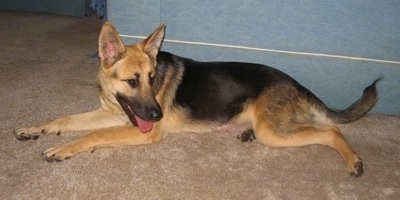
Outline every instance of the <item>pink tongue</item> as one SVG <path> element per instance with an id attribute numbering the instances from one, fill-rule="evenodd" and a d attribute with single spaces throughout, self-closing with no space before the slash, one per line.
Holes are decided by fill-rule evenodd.
<path id="1" fill-rule="evenodd" d="M 151 131 L 153 126 L 153 122 L 145 121 L 136 116 L 135 117 L 135 118 L 138 124 L 138 126 L 141 132 L 144 133 Z"/>

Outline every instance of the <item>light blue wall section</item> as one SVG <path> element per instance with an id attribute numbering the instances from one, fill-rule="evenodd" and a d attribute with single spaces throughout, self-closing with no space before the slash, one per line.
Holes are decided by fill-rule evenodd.
<path id="1" fill-rule="evenodd" d="M 144 1 L 136 0 L 123 0 L 119 1 L 107 1 L 107 19 L 112 22 L 118 30 L 120 34 L 125 34 L 132 35 L 147 36 L 153 32 L 157 28 L 160 23 L 161 17 L 161 7 L 160 0 L 148 0 Z"/>
<path id="2" fill-rule="evenodd" d="M 371 0 L 338 0 L 334 1 L 324 0 L 315 1 L 307 0 L 298 1 L 280 0 L 218 0 L 189 1 L 181 0 L 154 0 L 144 1 L 123 0 L 119 1 L 108 1 L 108 18 L 117 28 L 121 35 L 140 36 L 148 36 L 162 22 L 167 24 L 166 40 L 175 40 L 222 44 L 278 50 L 356 57 L 383 60 L 383 62 L 326 57 L 240 49 L 165 42 L 162 49 L 175 54 L 203 61 L 211 60 L 253 62 L 265 64 L 282 70 L 291 75 L 321 98 L 328 106 L 339 109 L 346 108 L 361 95 L 363 89 L 380 75 L 384 75 L 383 81 L 378 85 L 380 100 L 372 112 L 381 114 L 400 115 L 400 0 L 383 0 L 378 2 Z M 122 37 L 125 43 L 137 43 L 137 39 Z M 384 61 L 396 61 L 390 63 Z"/>

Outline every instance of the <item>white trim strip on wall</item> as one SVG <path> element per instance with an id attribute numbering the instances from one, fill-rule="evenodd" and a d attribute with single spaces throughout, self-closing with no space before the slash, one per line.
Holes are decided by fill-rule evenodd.
<path id="1" fill-rule="evenodd" d="M 378 62 L 382 63 L 399 64 L 400 66 L 400 61 L 383 60 L 379 59 L 375 59 L 359 57 L 344 56 L 338 55 L 334 55 L 317 53 L 301 52 L 291 51 L 279 50 L 260 48 L 249 47 L 233 45 L 218 44 L 201 42 L 195 42 L 176 40 L 164 39 L 165 42 L 177 43 L 182 44 L 187 44 L 196 45 L 207 46 L 220 47 L 227 48 L 242 49 L 247 50 L 262 51 L 267 52 L 280 53 L 298 55 L 315 56 L 324 57 L 335 58 L 362 61 Z M 142 36 L 138 36 L 124 35 L 119 35 L 122 37 L 138 39 L 144 39 L 147 37 Z"/>

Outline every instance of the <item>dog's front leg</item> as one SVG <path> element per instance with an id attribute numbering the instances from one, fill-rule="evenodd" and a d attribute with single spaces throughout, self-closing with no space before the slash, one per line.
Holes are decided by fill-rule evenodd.
<path id="1" fill-rule="evenodd" d="M 48 123 L 39 126 L 27 128 L 22 128 L 15 131 L 14 134 L 18 140 L 22 140 L 37 139 L 40 135 L 49 134 L 59 134 L 66 131 L 75 131 L 92 130 L 112 127 L 117 126 L 122 126 L 128 124 L 120 118 L 120 116 L 114 114 L 99 107 L 99 109 L 89 112 L 62 117 Z"/>
<path id="2" fill-rule="evenodd" d="M 77 140 L 67 144 L 49 149 L 43 152 L 43 154 L 47 161 L 51 162 L 56 161 L 61 161 L 70 158 L 70 157 L 82 152 L 91 152 L 99 148 L 118 147 L 132 145 L 148 144 L 156 142 L 161 139 L 161 133 L 154 131 L 148 133 L 144 133 L 140 132 L 138 128 L 131 125 L 126 126 L 105 130 L 101 130 L 93 132 Z"/>

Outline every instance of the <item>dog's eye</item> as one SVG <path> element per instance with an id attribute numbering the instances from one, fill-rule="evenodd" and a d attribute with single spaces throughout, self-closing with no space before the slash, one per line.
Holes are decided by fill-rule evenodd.
<path id="1" fill-rule="evenodd" d="M 149 73 L 149 76 L 150 84 L 153 85 L 155 78 L 155 74 L 153 74 Z"/>
<path id="2" fill-rule="evenodd" d="M 133 88 L 137 88 L 139 85 L 139 81 L 136 79 L 130 79 L 126 80 L 129 85 Z"/>

